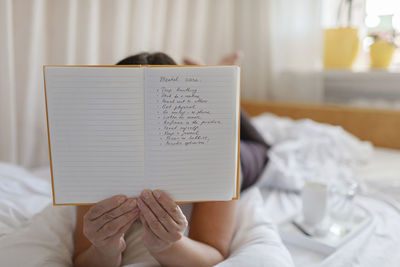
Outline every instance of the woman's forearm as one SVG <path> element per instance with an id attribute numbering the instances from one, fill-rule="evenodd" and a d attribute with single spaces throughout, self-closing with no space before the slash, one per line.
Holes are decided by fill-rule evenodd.
<path id="1" fill-rule="evenodd" d="M 162 266 L 177 266 L 175 267 L 184 266 L 212 266 L 224 260 L 224 256 L 215 248 L 206 244 L 196 241 L 185 236 L 183 236 L 180 240 L 175 243 L 165 250 L 159 253 L 152 253 L 152 254 Z"/>
<path id="2" fill-rule="evenodd" d="M 120 253 L 114 256 L 110 256 L 106 255 L 103 254 L 99 251 L 92 245 L 85 251 L 76 256 L 74 260 L 74 267 L 108 267 L 116 267 L 121 265 L 121 261 L 122 257 Z"/>

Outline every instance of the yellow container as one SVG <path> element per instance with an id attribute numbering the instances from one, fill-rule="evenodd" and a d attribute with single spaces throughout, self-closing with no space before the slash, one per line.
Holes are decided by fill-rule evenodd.
<path id="1" fill-rule="evenodd" d="M 357 58 L 359 46 L 358 29 L 356 28 L 347 27 L 343 28 L 326 29 L 324 32 L 324 68 L 343 68 L 347 69 L 351 68 Z"/>
<path id="2" fill-rule="evenodd" d="M 395 49 L 394 45 L 388 42 L 381 40 L 376 40 L 370 47 L 371 68 L 388 68 L 391 62 Z"/>

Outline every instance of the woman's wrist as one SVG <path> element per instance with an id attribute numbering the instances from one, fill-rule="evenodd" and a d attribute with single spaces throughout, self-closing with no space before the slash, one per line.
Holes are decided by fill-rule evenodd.
<path id="1" fill-rule="evenodd" d="M 169 255 L 171 252 L 172 251 L 176 250 L 177 247 L 184 245 L 184 243 L 187 241 L 184 239 L 188 238 L 186 236 L 182 236 L 178 241 L 171 243 L 169 245 L 162 249 L 156 250 L 158 249 L 149 249 L 148 247 L 149 252 L 155 257 L 158 255 L 160 256 L 165 255 Z"/>
<path id="2" fill-rule="evenodd" d="M 91 245 L 88 249 L 76 257 L 74 264 L 75 267 L 83 266 L 87 267 L 92 266 L 120 266 L 122 258 L 122 254 L 121 252 L 117 253 L 107 253 L 99 249 L 93 245 Z"/>
<path id="3" fill-rule="evenodd" d="M 121 250 L 115 249 L 111 250 L 103 249 L 92 244 L 91 248 L 95 254 L 99 257 L 104 258 L 108 258 L 112 257 L 113 258 L 121 256 L 122 252 Z"/>
<path id="4" fill-rule="evenodd" d="M 122 258 L 122 252 L 120 251 L 105 251 L 92 245 L 93 246 L 91 246 L 94 252 L 94 256 L 96 256 L 99 260 L 101 262 L 107 262 L 112 264 L 110 265 L 114 265 L 111 263 L 115 263 L 114 267 L 115 266 L 120 266 L 120 265 Z"/>
<path id="5" fill-rule="evenodd" d="M 163 266 L 188 266 L 189 264 L 195 266 L 212 266 L 224 260 L 224 256 L 215 248 L 207 244 L 200 242 L 194 240 L 186 236 L 182 236 L 181 239 L 173 243 L 167 248 L 161 251 L 149 251 L 154 258 Z"/>

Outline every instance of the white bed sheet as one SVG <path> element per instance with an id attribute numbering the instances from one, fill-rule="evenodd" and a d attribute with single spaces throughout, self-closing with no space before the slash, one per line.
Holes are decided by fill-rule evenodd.
<path id="1" fill-rule="evenodd" d="M 400 251 L 400 235 L 398 229 L 400 222 L 400 150 L 396 150 L 384 148 L 374 148 L 373 152 L 367 162 L 360 163 L 352 166 L 352 178 L 356 180 L 360 185 L 360 195 L 356 197 L 357 204 L 361 205 L 370 210 L 374 218 L 372 224 L 360 234 L 357 238 L 328 257 L 318 253 L 310 251 L 288 244 L 286 244 L 291 254 L 296 266 L 319 266 L 323 267 L 338 266 L 400 266 L 400 255 L 394 251 Z M 264 199 L 265 210 L 271 215 L 273 221 L 277 224 L 296 214 L 301 208 L 301 200 L 299 195 L 291 192 L 270 190 L 265 187 L 262 191 Z"/>
<path id="2" fill-rule="evenodd" d="M 297 120 L 279 117 L 273 114 L 265 113 L 253 119 L 253 123 L 267 142 L 272 145 L 272 149 L 268 152 L 270 160 L 258 183 L 262 190 L 265 202 L 265 211 L 272 216 L 274 222 L 278 223 L 301 211 L 300 196 L 293 192 L 300 192 L 305 181 L 317 181 L 331 186 L 342 186 L 344 181 L 355 180 L 359 183 L 359 193 L 355 200 L 358 204 L 367 208 L 373 214 L 373 223 L 363 232 L 337 251 L 328 257 L 289 245 L 288 246 L 296 266 L 322 266 L 326 267 L 349 266 L 400 266 L 400 233 L 397 228 L 400 223 L 400 188 L 399 184 L 400 180 L 400 151 L 385 149 L 373 149 L 370 143 L 360 141 L 354 136 L 344 131 L 341 127 L 318 123 L 307 119 Z"/>
<path id="3" fill-rule="evenodd" d="M 362 186 L 360 195 L 356 197 L 356 203 L 368 209 L 373 215 L 373 221 L 361 234 L 336 252 L 328 256 L 297 247 L 289 244 L 286 244 L 291 254 L 296 266 L 345 267 L 350 266 L 361 266 L 365 267 L 374 266 L 400 267 L 400 232 L 398 231 L 400 223 L 400 168 L 398 167 L 400 162 L 400 150 L 396 150 L 383 148 L 375 148 L 371 159 L 368 163 L 358 166 L 354 170 L 354 177 Z M 264 209 L 271 217 L 272 221 L 277 224 L 298 213 L 301 208 L 301 199 L 299 195 L 288 191 L 280 191 L 264 188 L 261 190 L 264 201 Z"/>
<path id="4" fill-rule="evenodd" d="M 318 266 L 323 267 L 347 267 L 356 266 L 371 267 L 375 266 L 396 267 L 400 266 L 400 255 L 395 251 L 400 251 L 400 233 L 398 230 L 400 223 L 400 211 L 383 201 L 373 198 L 359 195 L 356 199 L 356 203 L 368 209 L 373 215 L 373 222 L 353 240 L 348 243 L 335 252 L 328 256 L 285 243 L 292 256 L 295 266 L 308 267 Z M 272 221 L 277 224 L 298 213 L 301 208 L 301 200 L 299 195 L 289 192 L 276 191 L 265 189 L 262 192 L 264 203 L 264 209 L 271 217 Z"/>
<path id="5" fill-rule="evenodd" d="M 383 198 L 395 205 L 400 203 L 400 150 L 397 150 L 385 148 L 379 148 L 375 150 L 369 163 L 354 168 L 354 174 L 357 181 L 363 185 L 365 193 L 372 196 L 373 195 L 379 198 Z M 400 212 L 400 208 L 398 205 L 399 210 Z"/>
<path id="6" fill-rule="evenodd" d="M 319 266 L 323 267 L 344 266 L 381 266 L 396 267 L 400 265 L 400 257 L 398 253 L 391 253 L 390 257 L 387 257 L 389 251 L 400 251 L 400 233 L 397 226 L 400 225 L 400 208 L 399 203 L 395 199 L 400 193 L 400 189 L 392 186 L 400 182 L 400 169 L 396 166 L 400 161 L 400 151 L 396 150 L 379 148 L 375 149 L 370 162 L 355 169 L 355 176 L 360 183 L 367 182 L 366 196 L 357 196 L 357 203 L 371 210 L 374 215 L 374 219 L 372 224 L 354 240 L 338 251 L 328 257 L 324 255 L 309 251 L 287 244 L 288 248 L 296 266 Z M 262 188 L 261 191 L 263 199 L 264 213 L 276 224 L 297 213 L 301 207 L 301 201 L 299 195 L 292 192 Z M 372 191 L 370 186 L 375 184 L 380 185 L 378 193 L 384 193 L 386 196 L 386 191 L 389 187 L 390 194 L 394 196 L 391 203 L 386 203 L 385 198 L 381 200 L 376 198 L 376 190 Z M 50 180 L 48 166 L 34 170 L 35 177 L 42 177 L 37 179 L 46 182 Z M 44 207 L 44 202 L 49 203 L 51 198 L 43 196 L 35 199 L 40 207 Z M 369 192 L 374 192 L 374 197 L 368 197 Z M 389 204 L 394 204 L 399 208 L 398 210 Z"/>
<path id="7" fill-rule="evenodd" d="M 275 127 L 276 132 L 270 132 L 268 137 L 282 137 L 284 128 L 299 135 L 287 134 L 286 137 L 293 149 L 300 152 L 297 156 L 306 156 L 310 162 L 316 159 L 315 155 L 298 150 L 310 147 L 302 141 L 311 133 L 314 138 L 321 134 L 324 139 L 316 146 L 312 146 L 315 152 L 322 153 L 323 158 L 331 156 L 326 149 L 334 144 L 340 144 L 344 155 L 335 147 L 334 155 L 337 162 L 330 167 L 338 166 L 344 162 L 352 161 L 355 156 L 357 162 L 365 162 L 361 164 L 353 164 L 351 174 L 360 184 L 361 191 L 356 201 L 370 210 L 374 216 L 373 223 L 362 234 L 328 257 L 288 245 L 289 250 L 297 266 L 319 266 L 323 267 L 352 266 L 379 266 L 396 267 L 400 266 L 400 253 L 393 253 L 400 250 L 400 232 L 397 227 L 400 223 L 400 169 L 398 165 L 400 161 L 400 151 L 380 148 L 376 149 L 371 154 L 367 145 L 359 145 L 356 140 L 339 129 L 335 128 L 317 125 L 308 121 L 296 123 L 275 119 L 273 121 L 258 121 L 270 126 L 272 122 L 279 123 L 282 127 Z M 0 238 L 11 233 L 18 227 L 24 227 L 33 216 L 51 203 L 50 177 L 49 168 L 45 167 L 34 170 L 34 176 L 23 169 L 0 163 Z M 274 223 L 278 223 L 299 211 L 301 205 L 299 195 L 293 192 L 271 189 L 271 183 L 260 183 L 264 214 Z M 303 169 L 303 176 L 284 177 L 290 182 L 308 176 Z M 70 246 L 61 246 L 63 253 L 70 253 Z M 290 145 L 277 152 L 290 153 Z M 274 172 L 279 175 L 291 174 L 288 171 Z M 262 251 L 262 247 L 257 247 L 257 253 L 268 253 L 268 251 Z M 66 227 L 72 228 L 73 224 L 65 222 Z M 304 143 L 296 144 L 296 138 Z M 339 136 L 339 140 L 335 140 L 335 134 Z M 291 173 L 295 173 L 297 168 L 293 168 Z M 301 157 L 289 159 L 301 160 Z M 66 263 L 69 257 L 63 257 Z M 237 266 L 244 262 L 239 260 Z M 67 266 L 61 263 L 57 266 Z M 369 154 L 362 154 L 363 150 Z M 297 188 L 301 183 L 296 183 Z M 70 237 L 66 242 L 71 242 Z"/>
<path id="8" fill-rule="evenodd" d="M 49 171 L 49 167 L 41 168 L 42 175 L 39 177 L 19 167 L 9 164 L 0 163 L 0 236 L 10 232 L 15 228 L 21 226 L 28 221 L 31 217 L 45 208 L 51 201 L 51 191 Z"/>
<path id="9" fill-rule="evenodd" d="M 32 217 L 29 223 L 21 224 L 12 231 L 0 236 L 0 266 L 6 266 L 63 267 L 72 266 L 73 236 L 75 225 L 75 207 L 71 206 L 54 207 L 50 205 L 41 212 Z M 262 266 L 275 267 L 294 267 L 290 254 L 283 245 L 275 226 L 264 212 L 263 207 L 263 200 L 258 188 L 254 187 L 245 193 L 239 203 L 238 212 L 235 228 L 235 233 L 231 246 L 231 255 L 225 260 L 216 266 L 220 267 Z M 132 267 L 157 266 L 152 263 L 138 263 L 125 266 Z"/>

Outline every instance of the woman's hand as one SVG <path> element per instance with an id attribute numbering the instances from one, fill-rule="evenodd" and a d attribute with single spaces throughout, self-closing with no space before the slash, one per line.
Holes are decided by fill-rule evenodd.
<path id="1" fill-rule="evenodd" d="M 128 199 L 122 195 L 109 198 L 99 202 L 89 209 L 89 211 L 85 214 L 83 222 L 83 233 L 96 249 L 104 255 L 111 256 L 119 255 L 126 248 L 126 244 L 123 235 L 128 230 L 131 225 L 139 216 L 139 210 L 137 206 L 137 199 Z"/>
<path id="2" fill-rule="evenodd" d="M 152 192 L 149 190 L 144 190 L 138 200 L 138 204 L 140 211 L 140 218 L 145 230 L 142 239 L 144 245 L 148 248 L 150 252 L 158 253 L 166 249 L 176 242 L 181 239 L 188 224 L 186 218 L 177 204 L 166 193 L 159 190 Z"/>

